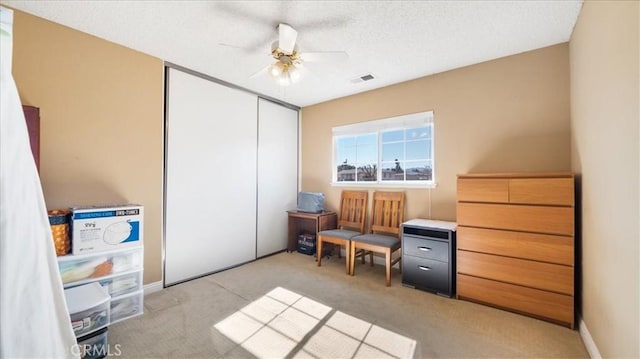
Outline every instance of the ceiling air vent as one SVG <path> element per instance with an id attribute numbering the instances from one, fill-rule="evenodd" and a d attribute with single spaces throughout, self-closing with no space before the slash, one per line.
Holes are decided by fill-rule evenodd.
<path id="1" fill-rule="evenodd" d="M 375 79 L 374 75 L 369 73 L 370 74 L 367 74 L 363 75 L 351 80 L 351 83 L 356 84 Z"/>

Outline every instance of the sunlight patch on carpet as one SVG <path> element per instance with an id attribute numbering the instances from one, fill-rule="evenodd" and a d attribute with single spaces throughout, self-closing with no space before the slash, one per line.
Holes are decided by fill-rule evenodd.
<path id="1" fill-rule="evenodd" d="M 268 293 L 217 323 L 212 327 L 245 350 L 259 358 L 283 358 L 288 356 L 296 358 L 412 358 L 416 347 L 416 341 L 358 318 L 343 313 L 323 304 L 278 286 Z"/>

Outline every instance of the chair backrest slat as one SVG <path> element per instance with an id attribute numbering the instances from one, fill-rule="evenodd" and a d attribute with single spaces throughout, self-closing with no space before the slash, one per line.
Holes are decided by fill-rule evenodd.
<path id="1" fill-rule="evenodd" d="M 341 195 L 340 212 L 339 214 L 338 225 L 341 228 L 355 229 L 364 234 L 368 193 L 367 191 L 343 191 Z"/>
<path id="2" fill-rule="evenodd" d="M 404 218 L 404 201 L 405 199 L 404 192 L 385 192 L 375 191 L 373 197 L 373 209 L 371 228 L 371 233 L 380 233 L 391 234 L 399 236 L 400 232 L 400 226 L 403 222 Z"/>

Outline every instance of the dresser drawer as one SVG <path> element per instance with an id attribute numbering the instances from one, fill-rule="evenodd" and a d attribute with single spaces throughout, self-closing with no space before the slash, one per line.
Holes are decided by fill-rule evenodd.
<path id="1" fill-rule="evenodd" d="M 410 256 L 403 256 L 402 260 L 403 268 L 403 283 L 417 287 L 417 288 L 429 290 L 449 295 L 452 294 L 449 287 L 449 276 L 448 263 L 432 260 Z"/>
<path id="2" fill-rule="evenodd" d="M 459 250 L 457 253 L 457 272 L 460 274 L 467 274 L 488 279 L 496 280 L 529 287 L 561 293 L 569 295 L 573 295 L 574 274 L 573 267 L 494 255 Z"/>
<path id="3" fill-rule="evenodd" d="M 508 203 L 509 199 L 509 179 L 471 179 L 459 178 L 457 181 L 457 195 L 458 201 L 467 202 L 481 202 L 504 203 Z"/>
<path id="4" fill-rule="evenodd" d="M 574 206 L 574 178 L 539 178 L 537 179 L 511 179 L 509 183 L 509 203 L 528 204 L 555 205 Z"/>
<path id="5" fill-rule="evenodd" d="M 573 327 L 574 319 L 574 298 L 571 296 L 548 292 L 530 288 L 464 275 L 458 274 L 457 279 L 457 294 L 459 298 L 466 299 L 518 312 L 531 314 L 564 324 L 569 327 Z"/>
<path id="6" fill-rule="evenodd" d="M 574 264 L 574 238 L 565 236 L 498 230 L 459 226 L 457 233 L 457 249 L 535 260 L 573 266 Z"/>
<path id="7" fill-rule="evenodd" d="M 517 205 L 495 204 L 463 203 L 458 203 L 457 208 L 457 217 L 458 225 L 467 226 L 511 230 L 573 236 L 574 232 L 574 207 L 552 207 Z"/>
<path id="8" fill-rule="evenodd" d="M 449 261 L 449 243 L 441 241 L 427 239 L 404 235 L 402 238 L 403 255 L 408 255 L 422 258 L 438 260 L 438 261 L 447 262 Z"/>

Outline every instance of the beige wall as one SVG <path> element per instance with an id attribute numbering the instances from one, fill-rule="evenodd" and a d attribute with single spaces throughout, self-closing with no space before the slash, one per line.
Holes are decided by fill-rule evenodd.
<path id="1" fill-rule="evenodd" d="M 638 21 L 640 14 L 638 2 L 585 2 L 570 45 L 563 44 L 463 68 L 304 108 L 302 112 L 302 189 L 326 192 L 328 208 L 335 209 L 341 188 L 331 186 L 331 127 L 427 110 L 435 112 L 436 189 L 407 189 L 407 218 L 424 217 L 455 220 L 455 174 L 468 172 L 573 170 L 582 176 L 582 315 L 603 357 L 639 357 L 639 223 L 639 111 L 640 91 Z M 163 65 L 161 60 L 15 10 L 13 72 L 24 104 L 41 107 L 41 177 L 49 209 L 74 205 L 136 201 L 145 205 L 145 284 L 161 280 L 162 234 L 162 177 Z M 569 62 L 571 77 L 571 139 L 569 116 Z"/>
<path id="2" fill-rule="evenodd" d="M 308 107 L 302 109 L 302 190 L 325 192 L 328 209 L 336 209 L 342 187 L 331 187 L 332 165 L 332 146 L 331 127 L 429 110 L 434 110 L 435 130 L 435 169 L 437 189 L 407 189 L 406 218 L 430 218 L 455 221 L 456 174 L 469 172 L 552 171 L 570 171 L 569 78 L 568 43 L 558 45 L 471 66 Z"/>
<path id="3" fill-rule="evenodd" d="M 41 162 L 40 174 L 48 209 L 82 205 L 113 203 L 139 203 L 145 205 L 145 262 L 144 283 L 161 281 L 163 141 L 163 64 L 161 60 L 16 10 L 14 16 L 14 40 L 13 73 L 23 104 L 39 107 L 41 115 Z"/>
<path id="4" fill-rule="evenodd" d="M 640 184 L 639 169 L 639 107 L 640 102 L 639 77 L 639 18 L 640 10 L 638 1 L 585 1 L 570 43 L 572 152 L 572 168 L 581 178 L 581 189 L 582 275 L 582 317 L 602 357 L 617 357 L 640 358 L 640 298 L 639 247 L 640 235 L 639 188 Z"/>

